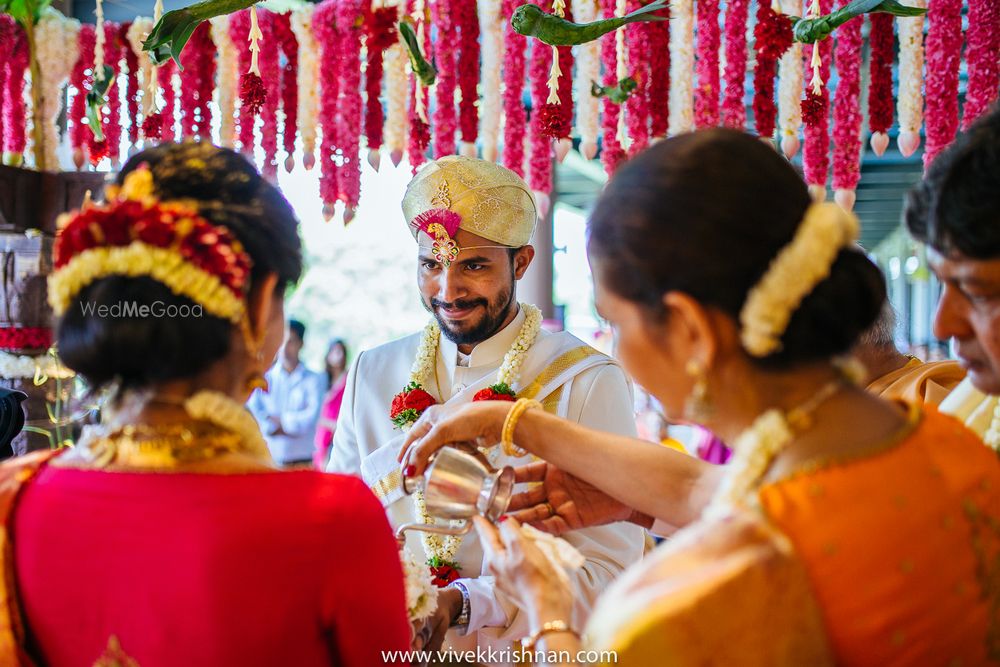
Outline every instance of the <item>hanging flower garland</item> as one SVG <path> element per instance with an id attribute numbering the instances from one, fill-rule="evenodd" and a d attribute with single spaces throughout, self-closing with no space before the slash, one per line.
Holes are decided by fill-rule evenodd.
<path id="1" fill-rule="evenodd" d="M 724 126 L 742 130 L 746 124 L 746 117 L 744 97 L 747 62 L 747 24 L 749 16 L 749 0 L 730 0 L 727 6 L 725 20 L 725 85 L 721 108 L 721 121 Z M 769 0 L 760 0 L 760 4 L 767 5 Z"/>
<path id="2" fill-rule="evenodd" d="M 423 85 L 418 74 L 411 69 L 409 80 L 409 130 L 407 146 L 408 160 L 414 173 L 424 163 L 430 142 L 430 127 L 428 123 L 429 89 Z M 424 55 L 428 62 L 433 62 L 433 47 L 430 36 L 428 13 L 423 0 L 407 0 L 406 10 L 408 15 L 415 23 L 418 43 L 422 46 Z"/>
<path id="3" fill-rule="evenodd" d="M 398 16 L 398 10 L 394 7 L 372 8 L 366 20 L 365 40 L 367 56 L 367 66 L 365 72 L 365 81 L 366 101 L 364 123 L 364 129 L 369 153 L 368 161 L 377 172 L 379 166 L 379 157 L 384 138 L 384 117 L 381 96 L 385 53 L 388 48 L 398 41 L 395 26 Z"/>
<path id="4" fill-rule="evenodd" d="M 146 119 L 153 113 L 155 100 L 155 88 L 150 88 L 152 79 L 155 75 L 153 67 L 147 52 L 143 50 L 142 43 L 153 28 L 153 21 L 149 18 L 137 17 L 127 29 L 126 36 L 131 52 L 136 56 L 137 64 L 136 73 L 142 72 L 141 88 L 137 85 L 135 96 L 140 101 L 139 106 L 141 114 L 141 120 L 139 114 L 130 116 L 131 123 L 130 127 L 134 128 L 136 138 L 132 142 L 134 146 L 138 143 L 140 131 L 144 129 Z"/>
<path id="5" fill-rule="evenodd" d="M 924 155 L 925 172 L 937 155 L 948 146 L 955 136 L 959 125 L 958 110 L 958 96 L 960 57 L 962 42 L 962 0 L 935 0 L 928 5 L 929 27 L 926 40 L 926 81 L 925 100 L 926 145 Z"/>
<path id="6" fill-rule="evenodd" d="M 650 23 L 638 22 L 627 25 L 620 33 L 619 39 L 625 39 L 627 46 L 627 73 L 637 82 L 637 88 L 627 100 L 625 106 L 625 117 L 629 142 L 628 154 L 632 156 L 644 150 L 649 144 L 649 115 L 648 90 L 650 77 L 649 44 L 647 34 Z M 640 9 L 645 3 L 641 0 L 628 0 L 625 13 Z"/>
<path id="7" fill-rule="evenodd" d="M 319 184 L 324 218 L 328 221 L 333 218 L 335 202 L 338 198 L 336 152 L 338 137 L 338 99 L 340 87 L 340 42 L 336 25 L 336 0 L 326 0 L 315 7 L 312 26 L 320 54 L 319 68 L 320 78 L 320 107 L 318 121 L 322 136 L 319 152 L 320 177 Z"/>
<path id="8" fill-rule="evenodd" d="M 558 66 L 561 74 L 558 79 L 558 86 L 559 108 L 561 116 L 560 125 L 561 130 L 556 138 L 556 158 L 561 163 L 568 154 L 572 147 L 572 131 L 574 115 L 573 86 L 572 73 L 575 66 L 575 59 L 571 47 L 565 46 L 556 49 Z M 568 20 L 573 20 L 572 8 L 570 0 L 565 0 L 565 12 Z"/>
<path id="9" fill-rule="evenodd" d="M 831 40 L 825 39 L 815 44 L 807 56 L 813 74 L 806 88 L 806 97 L 801 103 L 804 126 L 803 171 L 813 197 L 816 201 L 822 201 L 825 197 L 825 190 L 829 169 L 829 119 L 830 105 L 829 90 L 826 84 L 829 79 L 830 63 L 832 52 Z M 811 16 L 819 16 L 829 13 L 832 8 L 832 0 L 812 0 Z"/>
<path id="10" fill-rule="evenodd" d="M 281 102 L 281 71 L 279 59 L 280 45 L 277 40 L 274 27 L 276 14 L 268 10 L 261 10 L 258 19 L 258 26 L 260 30 L 260 50 L 258 59 L 259 77 L 264 86 L 264 97 L 260 108 L 261 128 L 261 145 L 264 155 L 261 171 L 263 176 L 276 183 L 278 166 L 277 161 L 278 137 L 278 112 Z"/>
<path id="11" fill-rule="evenodd" d="M 341 0 L 337 7 L 336 21 L 342 35 L 341 46 L 341 97 L 339 102 L 342 115 L 340 134 L 343 157 L 338 178 L 339 199 L 345 203 L 344 224 L 348 224 L 353 219 L 360 200 L 361 180 L 361 166 L 359 161 L 363 103 L 361 91 L 361 41 L 362 37 L 361 18 L 364 12 L 362 0 Z"/>
<path id="12" fill-rule="evenodd" d="M 6 62 L 0 62 L 0 153 L 2 153 L 2 149 L 5 142 L 5 125 L 3 109 L 5 105 L 6 93 L 7 69 Z M 17 24 L 9 15 L 0 13 L 0 43 L 7 44 L 13 40 Z"/>
<path id="13" fill-rule="evenodd" d="M 286 156 L 284 162 L 285 170 L 290 173 L 294 167 L 294 155 L 297 129 L 298 99 L 298 60 L 299 44 L 291 25 L 292 11 L 274 15 L 272 27 L 279 50 L 284 59 L 284 64 L 281 68 L 280 97 L 283 120 L 281 132 L 282 146 Z"/>
<path id="14" fill-rule="evenodd" d="M 207 141 L 212 141 L 213 108 L 214 89 L 217 72 L 216 50 L 212 36 L 212 28 L 210 23 L 204 22 L 198 27 L 202 32 L 201 38 L 203 54 L 199 61 L 200 72 L 199 77 L 198 104 L 199 123 L 198 132 L 200 139 Z"/>
<path id="15" fill-rule="evenodd" d="M 128 139 L 130 147 L 134 147 L 139 142 L 139 80 L 138 76 L 139 70 L 139 58 L 133 48 L 129 36 L 129 32 L 133 24 L 132 22 L 125 22 L 119 27 L 118 39 L 122 47 L 123 56 L 125 61 L 126 75 L 124 94 L 125 93 L 126 113 L 129 120 L 128 131 Z"/>
<path id="16" fill-rule="evenodd" d="M 525 54 L 527 50 L 527 39 L 513 30 L 510 20 L 515 10 L 522 4 L 521 0 L 502 0 L 502 16 L 505 26 L 503 72 L 504 81 L 503 94 L 504 118 L 503 166 L 524 177 L 524 134 L 527 123 L 522 94 L 525 72 Z"/>
<path id="17" fill-rule="evenodd" d="M 254 147 L 254 135 L 256 118 L 264 103 L 266 92 L 260 73 L 259 64 L 260 42 L 263 36 L 259 24 L 259 16 L 254 6 L 248 10 L 242 10 L 230 15 L 230 37 L 237 49 L 238 59 L 240 107 L 238 117 L 238 137 L 241 151 L 252 158 Z M 249 41 L 249 49 L 245 46 Z"/>
<path id="18" fill-rule="evenodd" d="M 719 60 L 720 39 L 719 18 L 719 4 L 711 0 L 701 0 L 696 3 L 697 29 L 696 63 L 697 77 L 697 87 L 694 94 L 694 121 L 697 128 L 715 127 L 719 121 L 720 71 Z"/>
<path id="19" fill-rule="evenodd" d="M 407 101 L 408 93 L 406 77 L 406 66 L 407 60 L 402 45 L 397 42 L 387 49 L 384 58 L 384 63 L 386 86 L 386 118 L 384 126 L 384 145 L 388 148 L 390 159 L 394 166 L 398 166 L 402 160 L 406 146 L 407 124 Z"/>
<path id="20" fill-rule="evenodd" d="M 621 105 L 613 101 L 607 95 L 602 98 L 602 113 L 601 118 L 602 142 L 601 161 L 607 174 L 612 175 L 620 164 L 625 160 L 626 154 L 619 137 L 620 114 L 622 113 Z M 612 87 L 619 85 L 617 30 L 600 37 L 600 52 L 603 68 L 602 85 Z M 616 0 L 602 0 L 602 13 L 605 18 L 614 18 L 616 14 Z"/>
<path id="21" fill-rule="evenodd" d="M 74 61 L 66 57 L 66 53 L 75 53 L 77 49 L 78 37 L 81 27 L 80 22 L 66 17 L 52 9 L 45 12 L 35 28 L 36 56 L 43 86 L 41 117 L 44 123 L 44 163 L 49 171 L 59 171 L 59 163 L 57 153 L 59 142 L 57 122 L 62 106 L 62 88 L 73 68 Z"/>
<path id="22" fill-rule="evenodd" d="M 778 113 L 782 152 L 789 160 L 798 153 L 800 146 L 799 134 L 802 126 L 801 106 L 800 101 L 803 88 L 803 74 L 804 68 L 802 43 L 794 42 L 779 60 Z M 802 0 L 780 0 L 782 13 L 791 16 L 802 16 L 803 10 Z"/>
<path id="23" fill-rule="evenodd" d="M 536 69 L 538 65 L 534 59 L 541 55 L 541 51 L 535 52 L 535 48 L 542 49 L 538 41 L 533 46 L 533 58 L 528 75 L 532 86 L 532 93 L 533 125 L 537 119 L 541 135 L 549 138 L 556 139 L 568 136 L 571 131 L 571 125 L 565 125 L 565 118 L 561 106 L 561 99 L 559 93 L 559 83 L 563 76 L 557 47 L 551 47 L 548 56 L 548 78 L 546 82 L 547 94 L 544 101 L 534 99 L 535 88 L 540 72 Z M 563 19 L 566 14 L 566 5 L 564 0 L 552 0 L 552 14 Z"/>
<path id="24" fill-rule="evenodd" d="M 557 88 L 554 92 L 556 103 L 548 107 L 550 112 L 546 115 L 545 110 L 550 93 L 549 86 L 550 71 L 553 60 L 551 47 L 539 41 L 534 41 L 532 45 L 528 74 L 530 86 L 532 109 L 529 130 L 529 143 L 530 147 L 527 182 L 535 195 L 540 217 L 546 216 L 549 202 L 548 197 L 552 184 L 552 171 L 553 149 L 551 134 L 553 124 L 558 124 L 561 119 L 558 108 L 558 95 Z"/>
<path id="25" fill-rule="evenodd" d="M 480 110 L 481 125 L 480 133 L 483 149 L 483 158 L 488 161 L 495 162 L 499 154 L 498 150 L 501 113 L 501 63 L 503 42 L 499 0 L 479 0 L 479 13 L 480 27 L 482 96 Z"/>
<path id="26" fill-rule="evenodd" d="M 21 165 L 26 145 L 26 111 L 24 98 L 25 78 L 29 65 L 29 52 L 27 40 L 20 26 L 16 26 L 14 33 L 15 37 L 7 44 L 7 75 L 3 109 L 5 133 L 3 149 L 4 155 L 4 164 Z"/>
<path id="27" fill-rule="evenodd" d="M 669 106 L 669 134 L 674 135 L 690 132 L 694 129 L 693 109 L 693 86 L 692 75 L 694 68 L 693 32 L 694 26 L 694 13 L 692 0 L 674 0 L 671 5 L 670 48 L 670 83 Z"/>
<path id="28" fill-rule="evenodd" d="M 121 91 L 119 85 L 123 53 L 122 44 L 118 39 L 121 27 L 119 23 L 105 22 L 103 27 L 105 35 L 104 59 L 107 64 L 112 66 L 113 72 L 113 81 L 106 94 L 107 113 L 102 115 L 102 128 L 105 139 L 105 152 L 110 159 L 112 168 L 117 168 L 120 163 L 120 151 L 122 128 L 120 115 L 121 107 Z"/>
<path id="29" fill-rule="evenodd" d="M 178 128 L 177 97 L 175 83 L 177 69 L 176 64 L 172 59 L 157 68 L 157 84 L 161 93 L 163 102 L 158 115 L 160 119 L 160 132 L 159 139 L 164 142 L 176 141 Z"/>
<path id="30" fill-rule="evenodd" d="M 93 86 L 98 88 L 105 80 L 105 50 L 107 39 L 107 32 L 103 14 L 103 5 L 102 0 L 97 0 L 96 7 L 95 44 L 92 71 Z M 107 114 L 101 111 L 101 132 L 99 137 L 97 132 L 92 128 L 86 134 L 88 158 L 92 166 L 96 166 L 100 161 L 109 155 L 109 145 L 104 130 L 107 123 Z M 116 88 L 113 74 L 105 96 L 105 103 L 109 102 L 114 96 Z M 111 65 L 113 68 L 113 56 Z"/>
<path id="31" fill-rule="evenodd" d="M 468 0 L 434 0 L 430 5 L 433 24 L 437 34 L 434 62 L 438 72 L 435 86 L 436 107 L 433 116 L 433 151 L 435 159 L 456 153 L 455 135 L 457 128 L 455 93 L 457 85 L 457 51 L 455 39 L 455 11 L 454 4 Z"/>
<path id="32" fill-rule="evenodd" d="M 775 10 L 766 0 L 758 2 L 757 20 L 754 30 L 755 47 L 757 52 L 754 70 L 754 90 L 752 106 L 756 131 L 763 138 L 773 137 L 776 125 L 777 107 L 774 100 L 777 65 L 785 52 L 791 47 L 793 39 L 791 24 L 786 16 Z"/>
<path id="33" fill-rule="evenodd" d="M 320 80 L 317 43 L 313 30 L 313 17 L 314 5 L 309 4 L 291 11 L 291 26 L 298 44 L 297 103 L 297 122 L 299 134 L 302 140 L 303 164 L 307 170 L 311 170 L 315 164 L 315 148 L 317 132 L 317 113 L 319 105 L 316 82 Z M 289 124 L 286 115 L 286 126 Z"/>
<path id="34" fill-rule="evenodd" d="M 846 210 L 852 210 L 855 199 L 855 191 L 860 178 L 862 116 L 860 110 L 860 77 L 863 17 L 855 17 L 837 29 L 837 40 L 835 48 L 835 64 L 839 79 L 835 94 L 833 113 L 834 120 L 833 133 L 833 187 L 835 191 L 835 201 Z"/>
<path id="35" fill-rule="evenodd" d="M 210 19 L 212 41 L 215 45 L 217 54 L 217 77 L 218 103 L 220 118 L 220 145 L 231 148 L 235 145 L 237 109 L 236 104 L 239 75 L 238 66 L 239 56 L 231 35 L 229 14 Z"/>
<path id="36" fill-rule="evenodd" d="M 475 0 L 458 0 L 453 6 L 454 22 L 459 31 L 459 48 L 457 64 L 458 87 L 460 93 L 459 116 L 459 128 L 461 135 L 461 154 L 470 157 L 476 157 L 476 142 L 478 137 L 479 113 L 477 106 L 478 93 L 480 53 L 480 33 Z"/>
<path id="37" fill-rule="evenodd" d="M 995 0 L 969 0 L 966 58 L 968 77 L 966 97 L 963 111 L 962 128 L 966 129 L 997 100 L 1000 87 L 1000 4 Z"/>
<path id="38" fill-rule="evenodd" d="M 180 88 L 181 134 L 184 139 L 199 137 L 206 138 L 210 136 L 210 125 L 203 116 L 203 103 L 201 98 L 204 93 L 204 78 L 210 71 L 205 65 L 205 61 L 214 62 L 216 50 L 210 34 L 210 25 L 206 22 L 198 25 L 181 54 L 181 61 L 183 68 L 179 73 Z"/>
<path id="39" fill-rule="evenodd" d="M 893 60 L 893 36 L 894 18 L 891 14 L 873 13 L 869 15 L 870 23 L 869 41 L 870 47 L 870 80 L 868 100 L 869 125 L 872 132 L 871 147 L 878 157 L 883 155 L 889 143 L 888 131 L 893 122 L 892 68 Z"/>
<path id="40" fill-rule="evenodd" d="M 923 75 L 924 51 L 923 47 L 925 16 L 899 18 L 899 63 L 898 67 L 899 85 L 898 97 L 899 135 L 897 141 L 898 148 L 904 157 L 909 157 L 919 148 L 923 121 Z M 917 7 L 926 7 L 926 0 L 913 0 L 907 4 Z"/>
<path id="41" fill-rule="evenodd" d="M 646 23 L 649 56 L 649 78 L 646 91 L 650 120 L 650 136 L 655 139 L 666 137 L 669 127 L 669 110 L 671 54 L 670 47 L 670 21 Z M 669 10 L 661 10 L 658 15 L 669 18 Z"/>
<path id="42" fill-rule="evenodd" d="M 592 85 L 601 79 L 600 40 L 595 40 L 577 46 L 576 59 L 576 78 L 574 84 L 576 99 L 576 131 L 580 138 L 580 153 L 589 160 L 597 156 L 599 128 L 599 99 L 591 94 Z M 577 0 L 574 7 L 575 19 L 581 23 L 589 23 L 597 20 L 598 9 L 597 0 Z"/>
<path id="43" fill-rule="evenodd" d="M 68 114 L 68 121 L 70 125 L 68 133 L 71 147 L 73 151 L 73 160 L 77 169 L 82 169 L 86 161 L 87 134 L 89 130 L 86 120 L 86 96 L 91 87 L 91 77 L 87 74 L 93 63 L 96 34 L 95 27 L 91 24 L 83 24 L 78 35 L 78 55 L 70 76 L 70 85 L 74 91 L 73 98 L 70 104 Z"/>

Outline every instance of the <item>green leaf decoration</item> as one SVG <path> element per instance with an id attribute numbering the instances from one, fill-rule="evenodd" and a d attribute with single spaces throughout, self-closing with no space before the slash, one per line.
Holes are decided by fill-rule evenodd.
<path id="1" fill-rule="evenodd" d="M 665 21 L 666 17 L 651 14 L 669 7 L 667 0 L 657 0 L 622 17 L 604 19 L 582 24 L 578 24 L 544 11 L 536 5 L 528 4 L 518 7 L 511 17 L 511 25 L 516 33 L 529 37 L 533 37 L 551 46 L 564 46 L 581 44 L 593 41 L 627 24 L 636 22 Z"/>
<path id="2" fill-rule="evenodd" d="M 107 93 L 114 79 L 114 71 L 110 65 L 103 65 L 103 78 L 99 79 L 95 77 L 92 88 L 86 97 L 88 124 L 98 141 L 104 140 L 103 131 L 101 125 L 101 107 L 105 104 Z"/>
<path id="3" fill-rule="evenodd" d="M 172 57 L 180 68 L 180 54 L 196 28 L 200 23 L 213 17 L 230 14 L 255 5 L 257 0 L 208 0 L 181 9 L 169 11 L 162 16 L 143 43 L 143 50 L 148 52 L 152 62 L 160 66 Z"/>
<path id="4" fill-rule="evenodd" d="M 407 51 L 412 69 L 419 79 L 424 87 L 429 87 L 434 84 L 437 74 L 436 68 L 427 60 L 422 52 L 415 30 L 412 18 L 405 17 L 398 23 L 398 28 L 402 42 Z"/>

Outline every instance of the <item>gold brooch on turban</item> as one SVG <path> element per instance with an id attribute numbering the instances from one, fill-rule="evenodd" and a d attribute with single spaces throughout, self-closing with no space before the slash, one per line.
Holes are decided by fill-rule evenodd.
<path id="1" fill-rule="evenodd" d="M 531 191 L 520 177 L 510 170 L 489 161 L 459 156 L 449 156 L 429 163 L 419 171 L 407 187 L 402 206 L 405 218 L 415 238 L 421 230 L 432 239 L 435 259 L 447 266 L 457 257 L 461 249 L 452 237 L 461 229 L 504 246 L 518 248 L 528 243 L 534 230 L 537 212 Z"/>

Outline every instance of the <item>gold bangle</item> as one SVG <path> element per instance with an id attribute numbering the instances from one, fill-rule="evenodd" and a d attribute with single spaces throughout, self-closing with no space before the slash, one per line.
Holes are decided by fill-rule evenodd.
<path id="1" fill-rule="evenodd" d="M 543 406 L 538 401 L 530 399 L 522 398 L 514 402 L 509 411 L 502 426 L 501 437 L 501 447 L 505 455 L 513 457 L 520 457 L 526 454 L 525 450 L 515 447 L 513 441 L 513 436 L 518 422 L 523 413 L 527 410 L 533 408 L 540 408 Z"/>
<path id="2" fill-rule="evenodd" d="M 540 639 L 547 634 L 558 633 L 567 633 L 571 634 L 578 639 L 580 639 L 580 634 L 571 628 L 568 623 L 562 620 L 557 620 L 544 623 L 539 629 L 523 640 L 521 644 L 523 649 L 528 650 L 532 650 Z"/>

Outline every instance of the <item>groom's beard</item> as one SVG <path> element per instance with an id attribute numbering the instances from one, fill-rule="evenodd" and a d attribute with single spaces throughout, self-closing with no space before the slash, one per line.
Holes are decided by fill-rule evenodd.
<path id="1" fill-rule="evenodd" d="M 457 345 L 468 344 L 477 344 L 490 338 L 501 329 L 515 303 L 514 285 L 499 294 L 495 300 L 491 301 L 484 298 L 445 302 L 432 298 L 429 310 L 437 321 L 443 335 Z M 471 308 L 482 305 L 484 311 L 478 320 L 471 320 L 455 325 L 445 320 L 439 313 L 440 307 L 462 309 Z"/>

